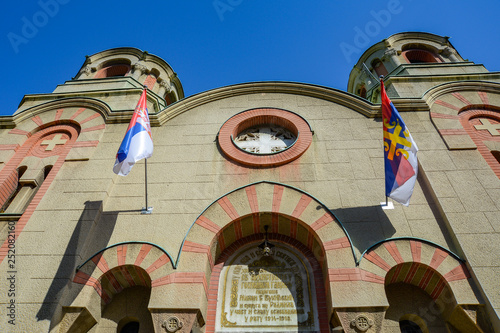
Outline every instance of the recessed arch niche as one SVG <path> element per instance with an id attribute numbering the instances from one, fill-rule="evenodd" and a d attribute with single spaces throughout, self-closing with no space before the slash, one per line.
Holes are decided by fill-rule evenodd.
<path id="1" fill-rule="evenodd" d="M 272 241 L 273 246 L 271 255 L 266 256 L 260 247 L 261 241 L 248 243 L 242 246 L 227 257 L 219 274 L 215 332 L 255 331 L 260 332 L 320 332 L 320 320 L 318 301 L 317 293 L 324 293 L 322 286 L 316 286 L 314 264 L 308 261 L 312 259 L 304 255 L 296 248 L 285 242 Z"/>

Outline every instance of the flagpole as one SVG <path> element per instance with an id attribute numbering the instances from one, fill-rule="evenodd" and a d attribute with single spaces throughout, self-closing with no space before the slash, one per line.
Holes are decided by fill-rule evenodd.
<path id="1" fill-rule="evenodd" d="M 385 194 L 386 201 L 385 199 L 385 203 L 383 202 L 381 202 L 382 209 L 393 209 L 394 207 L 392 203 L 393 202 L 389 203 L 387 194 L 386 196 Z M 384 76 L 382 75 L 379 76 L 380 82 L 380 83 L 381 88 L 383 84 L 383 80 Z M 382 123 L 384 118 L 382 114 Z M 386 189 L 384 185 L 384 194 Z M 382 89 L 381 92 L 382 94 Z M 385 150 L 384 153 L 385 155 Z"/>
<path id="2" fill-rule="evenodd" d="M 149 207 L 148 204 L 148 191 L 147 182 L 148 184 L 147 175 L 147 157 L 145 160 L 145 207 L 142 208 L 141 214 L 151 214 L 152 212 L 152 207 Z"/>
<path id="3" fill-rule="evenodd" d="M 148 186 L 147 167 L 147 158 L 145 158 L 145 208 L 144 206 L 140 214 L 151 214 L 153 209 L 153 207 L 149 207 L 148 204 Z M 147 86 L 145 84 L 144 86 L 144 90 L 147 90 Z"/>

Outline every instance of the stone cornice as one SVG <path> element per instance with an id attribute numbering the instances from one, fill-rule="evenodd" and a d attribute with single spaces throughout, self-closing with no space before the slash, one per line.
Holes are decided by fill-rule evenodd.
<path id="1" fill-rule="evenodd" d="M 0 126 L 3 127 L 4 123 L 8 124 L 11 123 L 14 125 L 44 112 L 56 109 L 62 109 L 71 107 L 88 108 L 100 113 L 104 119 L 108 119 L 111 114 L 111 109 L 107 104 L 97 99 L 79 96 L 81 97 L 67 98 L 56 98 L 54 97 L 50 100 L 24 110 L 12 116 L 0 117 Z M 36 97 L 40 95 L 32 95 Z"/>
<path id="2" fill-rule="evenodd" d="M 368 117 L 376 117 L 378 113 L 378 107 L 361 98 L 349 93 L 331 88 L 309 84 L 290 82 L 256 82 L 233 85 L 214 89 L 191 96 L 175 103 L 169 106 L 158 114 L 158 122 L 161 125 L 178 115 L 201 105 L 226 98 L 237 96 L 259 93 L 267 93 L 292 94 L 306 96 L 321 99 L 347 107 Z"/>

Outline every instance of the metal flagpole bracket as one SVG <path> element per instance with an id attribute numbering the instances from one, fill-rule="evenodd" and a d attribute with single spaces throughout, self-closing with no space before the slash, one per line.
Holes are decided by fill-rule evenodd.
<path id="1" fill-rule="evenodd" d="M 392 201 L 385 201 L 387 202 L 382 202 L 380 203 L 383 210 L 386 210 L 390 209 L 390 210 L 394 209 L 394 205 Z"/>
<path id="2" fill-rule="evenodd" d="M 149 206 L 151 207 L 142 207 L 141 214 L 152 214 L 153 208 L 154 207 Z"/>

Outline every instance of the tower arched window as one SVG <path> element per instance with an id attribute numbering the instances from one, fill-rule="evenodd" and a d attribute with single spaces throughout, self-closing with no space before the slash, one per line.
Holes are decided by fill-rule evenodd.
<path id="1" fill-rule="evenodd" d="M 411 64 L 418 63 L 435 63 L 442 62 L 442 60 L 434 53 L 427 50 L 421 49 L 409 49 L 403 52 L 402 53 L 403 57 L 407 60 L 407 62 Z"/>
<path id="2" fill-rule="evenodd" d="M 131 68 L 129 64 L 123 63 L 114 63 L 116 64 L 107 65 L 99 70 L 95 75 L 94 78 L 101 78 L 118 77 L 127 75 Z"/>

